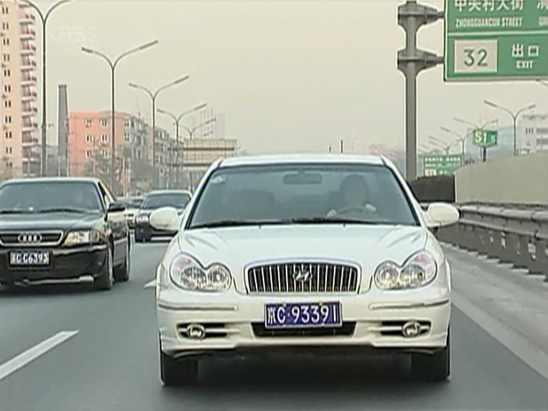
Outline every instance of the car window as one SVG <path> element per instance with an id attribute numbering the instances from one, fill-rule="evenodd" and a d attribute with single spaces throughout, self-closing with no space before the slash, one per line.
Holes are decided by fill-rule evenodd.
<path id="1" fill-rule="evenodd" d="M 169 206 L 174 207 L 178 209 L 184 209 L 189 202 L 191 197 L 188 193 L 163 193 L 161 194 L 157 194 L 149 195 L 143 202 L 141 206 L 142 209 L 154 209 L 162 207 Z"/>
<path id="2" fill-rule="evenodd" d="M 418 221 L 409 199 L 392 171 L 386 166 L 355 164 L 329 164 L 307 164 L 263 165 L 221 168 L 212 173 L 198 197 L 189 219 L 189 227 L 219 220 L 287 220 L 336 216 L 369 222 L 374 221 L 388 224 L 419 225 Z"/>
<path id="3" fill-rule="evenodd" d="M 97 212 L 103 209 L 98 191 L 95 184 L 91 182 L 78 182 L 39 181 L 35 182 L 13 183 L 4 184 L 0 189 L 0 211 L 11 210 L 26 212 L 38 212 L 46 210 L 68 208 L 72 208 L 76 210 Z"/>

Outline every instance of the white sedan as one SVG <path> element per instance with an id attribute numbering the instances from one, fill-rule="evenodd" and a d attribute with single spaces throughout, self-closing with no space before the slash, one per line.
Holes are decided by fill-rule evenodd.
<path id="1" fill-rule="evenodd" d="M 296 355 L 301 354 L 362 356 L 374 353 L 403 353 L 411 355 L 412 373 L 423 380 L 444 381 L 450 376 L 451 277 L 449 263 L 430 229 L 458 222 L 459 212 L 451 205 L 435 202 L 424 212 L 394 165 L 382 156 L 322 155 L 288 155 L 232 158 L 215 161 L 206 174 L 182 217 L 172 208 L 157 209 L 150 217 L 150 223 L 158 229 L 179 229 L 158 267 L 156 295 L 160 345 L 161 379 L 168 386 L 197 382 L 199 359 L 208 356 Z"/>

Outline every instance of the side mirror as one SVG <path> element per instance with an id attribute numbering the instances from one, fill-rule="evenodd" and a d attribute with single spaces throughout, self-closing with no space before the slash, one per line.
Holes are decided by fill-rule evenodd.
<path id="1" fill-rule="evenodd" d="M 437 228 L 450 225 L 457 223 L 460 217 L 460 214 L 457 208 L 449 204 L 445 203 L 431 203 L 428 207 L 425 214 L 426 218 L 426 223 L 429 228 Z"/>
<path id="2" fill-rule="evenodd" d="M 121 212 L 125 211 L 126 209 L 125 205 L 123 203 L 119 203 L 115 202 L 111 204 L 110 205 L 107 211 L 108 213 Z"/>
<path id="3" fill-rule="evenodd" d="M 158 230 L 167 231 L 179 231 L 179 225 L 178 223 L 180 219 L 179 213 L 177 209 L 173 207 L 162 207 L 153 211 L 150 215 L 149 220 L 149 224 L 154 228 Z"/>

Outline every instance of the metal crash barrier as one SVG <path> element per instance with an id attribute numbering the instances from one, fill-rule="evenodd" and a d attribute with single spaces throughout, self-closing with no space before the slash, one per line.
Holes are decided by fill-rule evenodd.
<path id="1" fill-rule="evenodd" d="M 516 268 L 527 269 L 530 274 L 543 274 L 548 282 L 548 259 L 546 252 L 548 241 L 548 209 L 513 209 L 496 206 L 472 205 L 460 205 L 458 206 L 461 216 L 459 223 L 438 229 L 436 235 L 441 241 L 452 244 L 466 250 L 475 251 L 490 258 L 497 259 L 502 263 L 512 264 Z"/>

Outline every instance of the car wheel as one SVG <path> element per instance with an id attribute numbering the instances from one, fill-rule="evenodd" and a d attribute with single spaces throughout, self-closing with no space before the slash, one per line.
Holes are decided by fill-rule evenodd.
<path id="1" fill-rule="evenodd" d="M 112 248 L 109 246 L 107 249 L 107 253 L 106 262 L 101 273 L 99 277 L 94 280 L 94 285 L 96 289 L 101 290 L 109 290 L 112 288 L 114 281 L 114 276 L 113 261 Z"/>
<path id="2" fill-rule="evenodd" d="M 114 278 L 116 282 L 125 282 L 129 280 L 130 270 L 130 251 L 131 249 L 130 244 L 130 240 L 128 237 L 128 241 L 125 255 L 124 262 L 121 267 L 117 268 L 114 273 Z"/>
<path id="3" fill-rule="evenodd" d="M 432 354 L 412 354 L 411 369 L 413 376 L 423 381 L 434 382 L 442 382 L 447 380 L 450 376 L 451 365 L 450 352 L 450 335 L 448 332 L 447 346 Z"/>
<path id="4" fill-rule="evenodd" d="M 198 359 L 183 359 L 176 361 L 175 359 L 164 353 L 160 350 L 160 376 L 163 383 L 166 387 L 192 385 L 196 383 L 198 379 Z"/>

